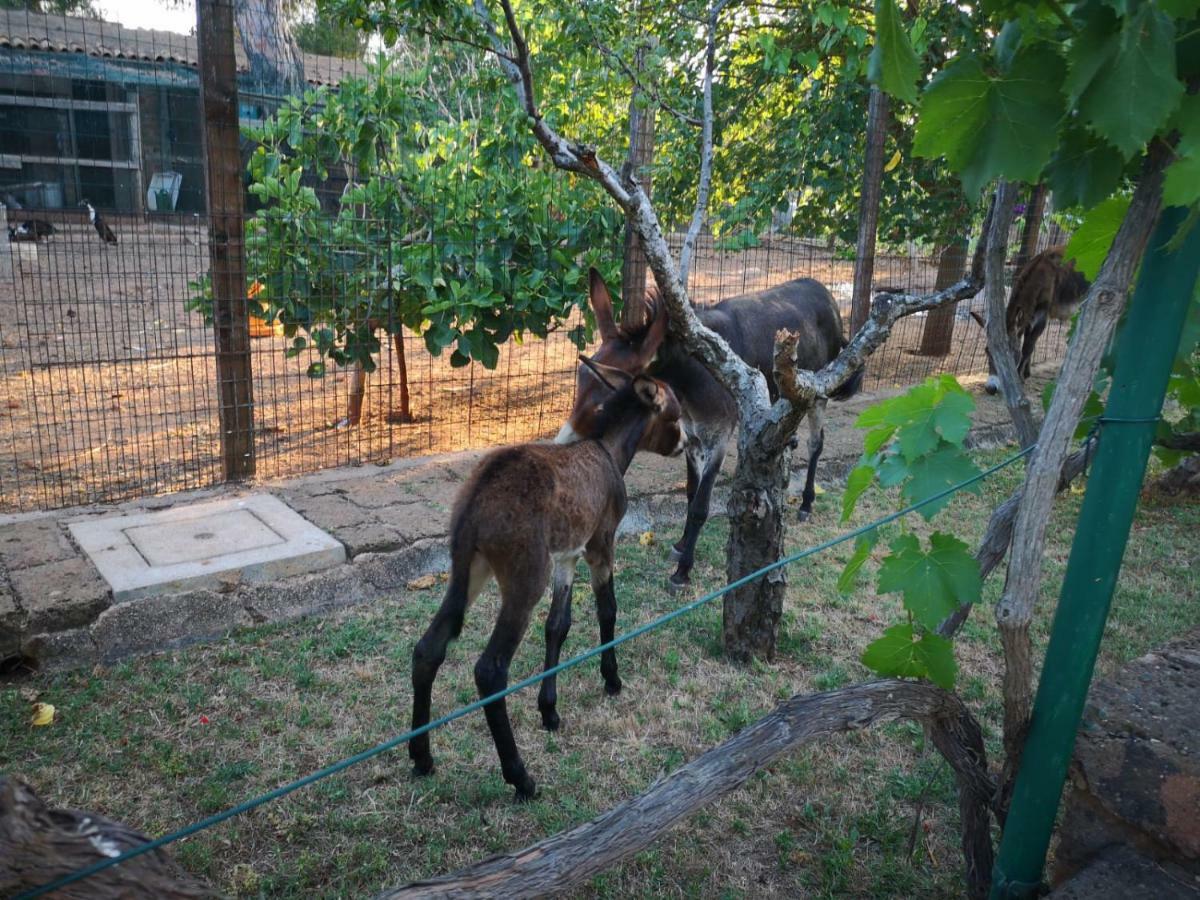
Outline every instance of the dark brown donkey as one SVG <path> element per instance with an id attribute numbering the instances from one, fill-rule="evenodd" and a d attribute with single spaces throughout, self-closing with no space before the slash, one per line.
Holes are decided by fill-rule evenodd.
<path id="1" fill-rule="evenodd" d="M 698 535 L 709 514 L 712 488 L 739 420 L 735 401 L 706 368 L 667 335 L 667 315 L 663 304 L 648 300 L 648 324 L 639 329 L 618 328 L 614 321 L 611 297 L 599 273 L 591 270 L 590 300 L 603 341 L 593 359 L 631 374 L 645 372 L 669 384 L 681 404 L 687 439 L 687 488 L 688 508 L 684 532 L 671 553 L 678 566 L 669 583 L 676 588 L 688 584 Z M 697 310 L 701 322 L 722 336 L 739 356 L 765 375 L 772 401 L 778 396 L 773 374 L 774 339 L 779 330 L 799 331 L 798 362 L 801 369 L 818 370 L 834 359 L 845 345 L 839 308 L 825 287 L 815 280 L 803 278 Z M 605 397 L 605 388 L 586 366 L 578 368 L 575 404 L 556 441 L 566 443 L 596 434 L 597 410 Z M 823 440 L 824 399 L 809 412 L 808 470 L 800 510 L 801 521 L 810 514 L 815 493 L 815 473 Z M 861 385 L 861 371 L 832 397 L 840 401 L 854 395 Z"/>
<path id="2" fill-rule="evenodd" d="M 1031 258 L 1016 276 L 1006 309 L 1006 329 L 1011 346 L 1018 348 L 1017 363 L 1018 374 L 1023 379 L 1029 378 L 1032 357 L 1038 341 L 1050 318 L 1068 321 L 1084 300 L 1091 284 L 1076 268 L 1074 259 L 1064 262 L 1064 247 L 1052 247 Z M 988 350 L 989 377 L 985 385 L 986 393 L 995 394 L 1000 387 Z M 977 313 L 971 312 L 972 318 L 986 330 L 985 320 Z"/>
<path id="3" fill-rule="evenodd" d="M 665 383 L 645 375 L 634 376 L 584 360 L 605 390 L 594 425 L 594 439 L 570 445 L 527 444 L 496 450 L 483 458 L 457 496 L 451 522 L 451 566 L 449 583 L 442 605 L 413 651 L 413 728 L 429 722 L 432 686 L 450 640 L 459 636 L 468 606 L 494 573 L 501 593 L 501 608 L 491 638 L 474 668 L 475 679 L 481 698 L 506 688 L 509 665 L 548 582 L 553 579 L 552 603 L 545 627 L 547 669 L 556 665 L 571 623 L 572 585 L 577 561 L 582 555 L 590 569 L 602 642 L 613 640 L 617 608 L 613 585 L 613 535 L 626 510 L 625 471 L 638 449 L 676 456 L 684 447 L 680 405 Z M 515 787 L 518 802 L 534 797 L 535 785 L 519 755 L 503 698 L 483 709 L 499 756 L 504 779 Z M 544 680 L 537 700 L 545 728 L 558 729 L 556 677 Z M 434 766 L 427 733 L 411 740 L 409 750 L 416 776 L 432 773 Z M 600 668 L 609 695 L 621 691 L 614 649 L 602 653 Z"/>

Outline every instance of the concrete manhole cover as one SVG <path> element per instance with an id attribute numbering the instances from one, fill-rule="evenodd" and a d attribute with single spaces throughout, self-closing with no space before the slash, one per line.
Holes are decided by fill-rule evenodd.
<path id="1" fill-rule="evenodd" d="M 236 581 L 262 582 L 323 569 L 345 561 L 344 546 L 271 495 L 262 494 L 176 507 L 162 511 L 78 522 L 68 525 L 72 535 L 110 585 L 117 602 L 157 594 L 216 587 Z"/>

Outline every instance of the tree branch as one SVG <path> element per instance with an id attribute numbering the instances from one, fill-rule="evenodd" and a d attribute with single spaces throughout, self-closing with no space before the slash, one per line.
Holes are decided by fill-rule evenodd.
<path id="1" fill-rule="evenodd" d="M 1011 543 L 1016 514 L 1024 492 L 1019 489 L 993 510 L 984 536 L 975 555 L 982 579 L 988 578 L 1003 560 Z M 1063 463 L 1056 491 L 1060 493 L 1088 468 L 1098 442 L 1098 435 L 1092 435 L 1086 439 L 1082 447 L 1070 455 Z M 956 634 L 970 614 L 973 604 L 963 604 L 937 629 L 940 635 L 950 638 Z"/>
<path id="2" fill-rule="evenodd" d="M 929 730 L 932 741 L 956 772 L 964 814 L 964 845 L 971 897 L 986 897 L 993 860 L 987 806 L 995 788 L 987 774 L 986 754 L 979 725 L 959 698 L 926 682 L 885 680 L 867 683 L 821 694 L 793 697 L 751 726 L 667 776 L 644 793 L 622 803 L 588 823 L 515 852 L 491 857 L 453 874 L 411 884 L 381 894 L 381 900 L 421 897 L 537 897 L 561 894 L 647 846 L 678 821 L 739 786 L 779 756 L 816 739 L 901 718 L 919 721 Z"/>
<path id="3" fill-rule="evenodd" d="M 501 0 L 505 10 L 505 21 L 513 46 L 511 54 L 500 37 L 484 0 L 474 0 L 474 13 L 489 36 L 502 67 L 512 82 L 522 107 L 533 120 L 532 132 L 558 168 L 577 173 L 597 181 L 619 205 L 642 240 L 643 250 L 659 287 L 660 297 L 669 314 L 672 332 L 714 375 L 733 395 L 742 410 L 766 410 L 770 405 L 765 378 L 742 360 L 719 335 L 704 326 L 695 314 L 653 208 L 630 168 L 626 167 L 620 175 L 596 155 L 594 148 L 571 144 L 555 132 L 538 114 L 533 101 L 533 81 L 528 49 L 508 0 Z M 515 61 L 506 60 L 503 54 L 513 57 Z"/>
<path id="4" fill-rule="evenodd" d="M 1099 273 L 1088 294 L 1066 354 L 1053 397 L 1027 470 L 1024 492 L 1017 511 L 1006 586 L 995 612 L 1005 653 L 1004 697 L 1005 775 L 1003 786 L 1005 803 L 1018 763 L 1031 708 L 1033 689 L 1033 655 L 1029 629 L 1040 588 L 1042 559 L 1049 516 L 1067 451 L 1101 359 L 1125 306 L 1130 284 L 1160 210 L 1164 168 L 1170 156 L 1170 148 L 1157 143 L 1152 146 L 1128 210 Z"/>
<path id="5" fill-rule="evenodd" d="M 986 333 L 990 359 L 1007 406 L 1016 428 L 1019 442 L 1024 449 L 1037 441 L 1037 429 L 1016 363 L 1016 349 L 1012 344 L 1013 336 L 1009 335 L 1006 323 L 1006 291 L 1004 281 L 1004 268 L 1008 237 L 1017 191 L 1015 186 L 1002 179 L 996 189 L 987 232 L 987 246 L 984 262 L 985 277 L 984 290 L 987 306 Z"/>
<path id="6" fill-rule="evenodd" d="M 720 13 L 729 0 L 717 0 L 710 9 L 707 22 L 704 76 L 703 81 L 701 163 L 696 204 L 680 255 L 680 279 L 686 285 L 696 242 L 707 215 L 709 195 L 711 186 L 713 145 L 713 115 L 712 92 L 716 53 L 716 31 Z"/>

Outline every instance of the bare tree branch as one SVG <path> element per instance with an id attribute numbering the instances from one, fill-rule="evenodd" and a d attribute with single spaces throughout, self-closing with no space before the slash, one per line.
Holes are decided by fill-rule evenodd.
<path id="1" fill-rule="evenodd" d="M 1004 281 L 1004 268 L 1008 237 L 1017 191 L 1015 186 L 1001 179 L 996 189 L 987 234 L 987 245 L 984 261 L 985 278 L 984 291 L 987 306 L 986 335 L 992 366 L 1000 383 L 1002 393 L 1017 431 L 1018 439 L 1022 447 L 1028 447 L 1036 441 L 1038 433 L 1016 364 L 1016 349 L 1012 345 L 1006 322 L 1006 291 Z"/>
<path id="2" fill-rule="evenodd" d="M 701 149 L 701 163 L 696 204 L 680 255 L 680 279 L 686 285 L 697 239 L 707 216 L 712 174 L 713 134 L 713 113 L 712 92 L 716 53 L 716 32 L 720 13 L 729 0 L 717 0 L 710 9 L 706 29 L 706 43 L 702 106 L 703 114 Z"/>
<path id="3" fill-rule="evenodd" d="M 1085 401 L 1090 392 L 1102 356 L 1126 304 L 1129 286 L 1160 210 L 1164 166 L 1170 157 L 1170 147 L 1156 142 L 1151 149 L 1128 210 L 1098 276 L 1088 294 L 1067 351 L 1053 397 L 1027 470 L 1025 489 L 1018 508 L 1005 589 L 995 611 L 1005 655 L 1004 695 L 1005 769 L 1004 789 L 1006 797 L 1018 764 L 1033 700 L 1033 653 L 1029 630 L 1041 583 L 1041 565 L 1050 510 L 1061 476 L 1062 465 Z"/>
<path id="4" fill-rule="evenodd" d="M 975 555 L 983 579 L 988 578 L 1003 560 L 1011 543 L 1015 518 L 1024 490 L 1018 490 L 993 510 L 984 536 Z M 1098 442 L 1098 433 L 1087 438 L 1081 448 L 1070 455 L 1063 463 L 1057 488 L 1058 493 L 1064 490 L 1081 474 L 1088 468 Z M 938 629 L 938 633 L 945 637 L 953 637 L 965 622 L 974 604 L 962 604 Z"/>

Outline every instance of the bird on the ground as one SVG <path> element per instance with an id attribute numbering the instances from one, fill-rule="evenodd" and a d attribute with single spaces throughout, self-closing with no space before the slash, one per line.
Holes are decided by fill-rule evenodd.
<path id="1" fill-rule="evenodd" d="M 28 219 L 8 228 L 10 241 L 38 241 L 56 233 L 54 226 L 42 220 Z"/>
<path id="2" fill-rule="evenodd" d="M 107 243 L 113 244 L 117 244 L 117 237 L 92 204 L 88 200 L 83 200 L 81 204 L 87 207 L 89 214 L 89 220 L 102 240 Z"/>

